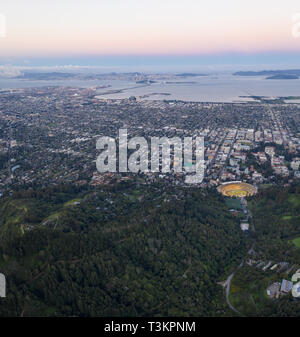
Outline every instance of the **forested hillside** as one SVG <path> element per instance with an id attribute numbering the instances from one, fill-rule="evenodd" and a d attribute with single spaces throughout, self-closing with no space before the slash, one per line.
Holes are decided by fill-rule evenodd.
<path id="1" fill-rule="evenodd" d="M 300 235 L 300 189 L 298 185 L 294 185 L 286 188 L 278 187 L 272 187 L 262 190 L 247 203 L 252 215 L 252 220 L 255 225 L 255 233 L 252 234 L 255 241 L 254 253 L 248 255 L 248 258 L 257 262 L 250 266 L 247 264 L 238 270 L 234 276 L 232 283 L 230 298 L 232 303 L 238 311 L 247 316 L 299 317 L 300 313 L 300 302 L 299 298 L 294 298 L 290 292 L 287 294 L 282 294 L 277 298 L 271 299 L 267 294 L 267 287 L 276 282 L 282 283 L 282 279 L 291 280 L 292 276 L 300 266 L 300 247 L 299 243 Z M 269 267 L 265 271 L 263 266 L 269 262 Z M 286 268 L 281 268 L 280 263 L 288 265 Z M 277 264 L 279 266 L 274 269 L 270 267 Z M 263 265 L 259 267 L 260 261 L 264 261 Z"/>
<path id="2" fill-rule="evenodd" d="M 246 238 L 239 228 L 238 221 L 228 210 L 222 197 L 214 191 L 168 187 L 161 185 L 146 186 L 127 183 L 112 187 L 105 187 L 91 190 L 72 186 L 61 186 L 32 190 L 20 191 L 0 199 L 0 271 L 7 277 L 7 299 L 1 299 L 0 316 L 175 316 L 179 315 L 198 316 L 220 316 L 230 314 L 226 305 L 223 290 L 217 283 L 227 272 L 230 267 L 238 264 L 246 250 Z"/>
<path id="3" fill-rule="evenodd" d="M 288 188 L 276 187 L 270 188 L 263 190 L 249 202 L 249 207 L 251 211 L 255 225 L 257 242 L 256 246 L 262 257 L 283 261 L 300 264 L 300 250 L 297 251 L 297 246 L 291 242 L 300 236 L 300 187 L 295 185 Z"/>

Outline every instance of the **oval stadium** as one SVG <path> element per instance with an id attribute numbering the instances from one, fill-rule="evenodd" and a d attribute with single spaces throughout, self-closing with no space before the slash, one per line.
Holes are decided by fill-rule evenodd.
<path id="1" fill-rule="evenodd" d="M 233 182 L 228 182 L 221 185 L 216 189 L 225 196 L 230 197 L 235 197 L 239 198 L 244 197 L 251 196 L 257 193 L 257 188 L 254 186 L 243 182 L 237 181 Z"/>

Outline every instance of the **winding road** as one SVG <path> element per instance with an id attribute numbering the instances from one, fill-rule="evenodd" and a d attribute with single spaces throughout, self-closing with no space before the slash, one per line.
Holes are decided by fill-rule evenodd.
<path id="1" fill-rule="evenodd" d="M 230 290 L 231 286 L 231 282 L 237 270 L 244 266 L 244 262 L 244 258 L 243 258 L 240 264 L 234 272 L 228 276 L 228 277 L 225 282 L 219 283 L 225 288 L 226 286 L 226 301 L 231 310 L 240 315 L 243 316 L 231 303 L 229 299 Z M 242 198 L 241 202 L 242 208 L 248 222 L 249 216 L 245 202 L 244 203 Z M 249 254 L 255 254 L 254 247 L 256 242 L 255 239 L 247 253 Z M 253 229 L 255 232 L 254 223 L 253 225 Z"/>
<path id="2" fill-rule="evenodd" d="M 237 314 L 242 315 L 238 310 L 234 308 L 234 307 L 231 303 L 229 299 L 229 296 L 231 284 L 232 279 L 234 276 L 237 270 L 243 266 L 244 264 L 244 258 L 241 263 L 238 267 L 227 279 L 224 283 L 224 287 L 226 287 L 226 301 L 231 310 L 232 310 L 237 313 Z"/>

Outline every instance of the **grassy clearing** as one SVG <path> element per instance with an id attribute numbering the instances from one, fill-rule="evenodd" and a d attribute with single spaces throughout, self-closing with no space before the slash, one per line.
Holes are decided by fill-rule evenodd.
<path id="1" fill-rule="evenodd" d="M 272 184 L 262 184 L 260 185 L 259 186 L 259 190 L 264 190 L 269 188 L 273 186 Z"/>
<path id="2" fill-rule="evenodd" d="M 239 199 L 232 198 L 226 197 L 225 200 L 226 204 L 230 209 L 241 210 L 242 210 L 242 207 Z"/>
<path id="3" fill-rule="evenodd" d="M 300 237 L 298 237 L 294 239 L 293 238 L 292 243 L 298 248 L 300 248 Z"/>
<path id="4" fill-rule="evenodd" d="M 66 207 L 74 205 L 76 203 L 81 201 L 81 199 L 80 198 L 76 198 L 74 199 L 73 199 L 65 203 L 64 202 L 64 207 Z"/>
<path id="5" fill-rule="evenodd" d="M 288 202 L 292 204 L 295 208 L 296 207 L 300 206 L 300 196 L 294 195 L 295 194 L 290 194 L 288 198 Z"/>

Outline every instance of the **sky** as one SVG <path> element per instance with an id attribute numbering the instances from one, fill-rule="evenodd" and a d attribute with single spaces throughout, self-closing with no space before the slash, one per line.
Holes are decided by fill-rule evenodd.
<path id="1" fill-rule="evenodd" d="M 300 65 L 300 10 L 300 0 L 294 0 L 205 0 L 42 0 L 0 0 L 0 64 L 41 66 L 52 65 L 89 65 L 106 67 L 125 64 L 129 66 L 140 65 L 158 65 L 162 66 L 173 65 L 228 65 L 271 65 L 280 67 Z M 1 30 L 5 25 L 5 35 Z"/>

